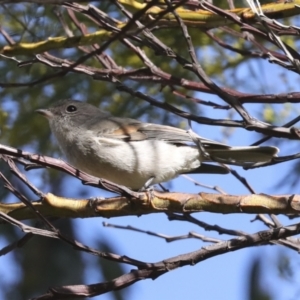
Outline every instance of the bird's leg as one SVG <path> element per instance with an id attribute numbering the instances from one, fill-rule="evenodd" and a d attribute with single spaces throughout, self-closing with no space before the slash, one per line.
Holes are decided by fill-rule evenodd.
<path id="1" fill-rule="evenodd" d="M 146 190 L 149 190 L 150 187 L 155 177 L 156 176 L 153 176 L 149 178 L 146 182 L 143 187 L 138 190 L 140 192 L 142 192 Z"/>
<path id="2" fill-rule="evenodd" d="M 169 192 L 169 190 L 164 187 L 160 182 L 159 185 L 164 192 Z"/>

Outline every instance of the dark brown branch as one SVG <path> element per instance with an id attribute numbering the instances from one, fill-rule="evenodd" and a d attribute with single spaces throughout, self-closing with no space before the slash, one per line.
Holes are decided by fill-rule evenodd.
<path id="1" fill-rule="evenodd" d="M 97 187 L 100 187 L 106 190 L 122 194 L 130 195 L 134 197 L 138 197 L 138 193 L 132 191 L 125 187 L 119 186 L 113 183 L 106 180 L 97 178 L 93 176 L 87 174 L 73 167 L 69 164 L 61 160 L 50 157 L 44 156 L 13 148 L 0 144 L 0 153 L 3 154 L 26 159 L 31 162 L 36 163 L 42 166 L 46 166 L 54 168 L 54 169 L 62 171 L 74 177 L 79 178 L 82 182 L 84 184 Z"/>
<path id="2" fill-rule="evenodd" d="M 117 290 L 131 285 L 140 280 L 147 279 L 155 279 L 166 273 L 178 268 L 189 265 L 194 265 L 209 258 L 226 253 L 229 251 L 236 251 L 244 248 L 268 243 L 274 240 L 282 239 L 299 233 L 300 229 L 300 224 L 296 224 L 284 227 L 271 229 L 244 236 L 243 236 L 208 246 L 196 251 L 184 254 L 161 261 L 162 262 L 153 263 L 146 268 L 142 268 L 133 270 L 129 273 L 122 275 L 114 280 L 102 283 L 90 285 L 83 285 L 63 286 L 49 289 L 48 293 L 35 298 L 36 300 L 53 299 L 60 299 L 70 297 L 90 297 L 103 294 L 113 290 Z"/>

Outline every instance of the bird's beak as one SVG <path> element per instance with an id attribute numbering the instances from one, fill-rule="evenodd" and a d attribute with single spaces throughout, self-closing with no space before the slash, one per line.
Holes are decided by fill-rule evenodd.
<path id="1" fill-rule="evenodd" d="M 50 110 L 46 109 L 38 109 L 34 111 L 40 114 L 48 119 L 54 118 L 53 117 L 54 115 L 53 114 Z"/>

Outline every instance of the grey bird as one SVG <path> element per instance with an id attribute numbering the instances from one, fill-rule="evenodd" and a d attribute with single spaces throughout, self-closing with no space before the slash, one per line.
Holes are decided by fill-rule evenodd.
<path id="1" fill-rule="evenodd" d="M 194 173 L 214 173 L 221 174 L 228 173 L 227 169 L 222 166 L 202 163 L 206 161 L 212 161 L 217 160 L 225 163 L 242 166 L 253 163 L 270 161 L 278 152 L 277 147 L 262 146 L 231 147 L 225 144 L 203 138 L 199 136 L 193 137 L 185 130 L 169 126 L 147 123 L 132 119 L 115 117 L 88 103 L 68 99 L 59 101 L 51 107 L 46 109 L 40 109 L 36 111 L 47 118 L 52 132 L 56 138 L 61 149 L 69 162 L 75 167 L 91 175 L 108 180 L 135 190 L 145 188 L 151 185 L 171 180 L 181 174 Z"/>

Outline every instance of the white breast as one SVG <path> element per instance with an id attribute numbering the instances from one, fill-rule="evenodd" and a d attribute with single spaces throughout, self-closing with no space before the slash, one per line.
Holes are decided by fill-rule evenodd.
<path id="1" fill-rule="evenodd" d="M 66 155 L 69 161 L 78 168 L 92 175 L 103 178 L 134 189 L 142 188 L 149 179 L 153 177 L 153 183 L 158 183 L 170 180 L 182 173 L 187 172 L 200 166 L 199 156 L 199 152 L 196 147 L 188 146 L 177 146 L 160 140 L 156 140 L 126 142 L 122 140 L 99 137 L 91 139 L 86 139 L 79 149 L 76 145 L 72 155 Z"/>

